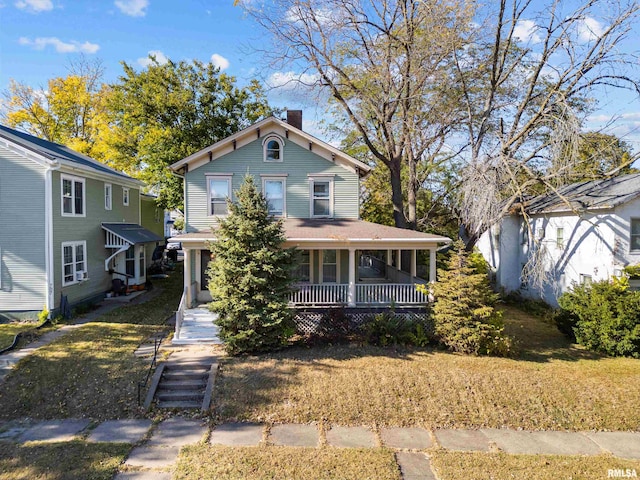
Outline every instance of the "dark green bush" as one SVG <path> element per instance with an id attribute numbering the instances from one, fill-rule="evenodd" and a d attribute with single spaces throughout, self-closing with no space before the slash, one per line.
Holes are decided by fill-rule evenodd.
<path id="1" fill-rule="evenodd" d="M 592 350 L 615 356 L 628 356 L 640 358 L 640 292 L 629 291 L 627 282 L 614 279 L 614 281 L 604 281 L 593 283 L 589 285 L 575 285 L 571 291 L 564 294 L 559 298 L 560 307 L 567 313 L 567 325 L 574 323 L 572 329 L 577 342 Z"/>
<path id="2" fill-rule="evenodd" d="M 339 343 L 349 341 L 354 333 L 354 329 L 350 320 L 342 308 L 330 308 L 324 312 L 316 328 L 315 332 L 306 337 L 306 343 L 310 344 Z"/>
<path id="3" fill-rule="evenodd" d="M 379 313 L 374 315 L 361 326 L 361 330 L 363 341 L 370 344 L 379 346 L 400 345 L 407 345 L 424 347 L 434 342 L 434 334 L 433 323 L 428 315 L 417 315 L 411 316 L 403 315 L 399 315 L 390 310 L 390 311 Z"/>

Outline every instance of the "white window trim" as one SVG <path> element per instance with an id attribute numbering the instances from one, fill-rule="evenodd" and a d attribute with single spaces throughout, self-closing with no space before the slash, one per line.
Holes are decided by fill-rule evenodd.
<path id="1" fill-rule="evenodd" d="M 284 160 L 284 140 L 277 135 L 272 134 L 267 136 L 262 140 L 263 150 L 263 162 L 268 163 L 282 163 Z M 267 147 L 268 143 L 273 140 L 277 142 L 279 145 L 280 158 L 277 160 L 267 160 Z"/>
<path id="2" fill-rule="evenodd" d="M 632 234 L 632 230 L 633 222 L 637 222 L 640 223 L 640 218 L 635 217 L 631 217 L 629 221 L 629 251 L 632 252 L 639 252 L 640 250 L 640 249 L 631 247 L 633 246 L 632 238 L 635 236 L 640 236 L 638 235 L 634 235 Z"/>
<path id="3" fill-rule="evenodd" d="M 87 194 L 86 189 L 86 182 L 85 178 L 72 176 L 64 174 L 60 174 L 60 182 L 61 216 L 68 217 L 86 217 L 86 198 Z M 72 182 L 72 213 L 64 213 L 64 183 L 65 179 Z M 75 182 L 81 183 L 83 192 L 83 214 L 75 214 Z"/>
<path id="4" fill-rule="evenodd" d="M 214 215 L 211 208 L 211 200 L 210 181 L 211 179 L 218 180 L 223 180 L 227 181 L 228 185 L 228 198 L 231 199 L 233 194 L 232 189 L 232 180 L 233 174 L 205 174 L 206 181 L 207 195 L 207 217 L 226 217 L 228 215 Z"/>
<path id="5" fill-rule="evenodd" d="M 274 215 L 274 217 L 281 218 L 287 218 L 287 191 L 286 180 L 287 174 L 277 175 L 261 175 L 262 179 L 262 191 L 266 200 L 266 181 L 278 181 L 282 182 L 283 186 L 283 210 L 282 215 Z"/>
<path id="6" fill-rule="evenodd" d="M 123 206 L 129 206 L 130 202 L 130 189 L 126 187 L 123 187 Z"/>
<path id="7" fill-rule="evenodd" d="M 105 183 L 104 185 L 105 199 L 105 210 L 112 210 L 113 198 L 113 188 L 111 183 Z M 107 191 L 108 193 L 109 191 L 108 196 L 107 195 Z M 107 199 L 109 200 L 107 203 Z"/>
<path id="8" fill-rule="evenodd" d="M 309 185 L 310 215 L 311 218 L 334 218 L 334 176 L 323 176 L 320 175 L 316 176 L 309 176 Z M 314 215 L 314 186 L 315 182 L 329 182 L 329 215 Z"/>
<path id="9" fill-rule="evenodd" d="M 325 249 L 328 250 L 334 250 L 336 253 L 336 282 L 325 282 L 323 277 L 324 257 L 324 249 L 319 251 L 319 284 L 340 284 L 340 278 L 341 280 L 340 271 L 340 249 Z M 332 264 L 326 264 L 329 265 L 334 265 Z"/>
<path id="10" fill-rule="evenodd" d="M 88 280 L 88 261 L 87 254 L 86 241 L 73 241 L 71 242 L 63 242 L 61 245 L 61 258 L 62 272 L 61 270 L 62 278 L 62 286 L 64 287 L 74 285 L 84 281 Z M 65 282 L 65 273 L 64 268 L 65 264 L 64 251 L 65 247 L 72 247 L 73 263 L 73 281 L 69 282 Z M 82 280 L 78 280 L 76 274 L 80 272 L 75 271 L 76 259 L 76 248 L 78 245 L 82 245 L 84 253 L 84 265 L 83 276 Z"/>
<path id="11" fill-rule="evenodd" d="M 556 248 L 561 250 L 564 249 L 565 244 L 564 233 L 564 227 L 556 227 Z M 560 232 L 562 232 L 562 238 L 560 238 Z"/>

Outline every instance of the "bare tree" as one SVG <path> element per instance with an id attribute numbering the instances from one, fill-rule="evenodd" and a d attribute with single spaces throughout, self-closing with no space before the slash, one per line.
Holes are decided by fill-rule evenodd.
<path id="1" fill-rule="evenodd" d="M 569 10 L 567 1 L 552 0 L 543 5 L 529 0 L 501 0 L 494 9 L 488 12 L 472 43 L 464 50 L 456 50 L 456 83 L 462 91 L 466 113 L 464 128 L 468 150 L 468 165 L 464 173 L 461 213 L 464 223 L 461 228 L 461 236 L 469 249 L 489 227 L 507 214 L 520 213 L 527 222 L 527 199 L 533 192 L 558 194 L 560 180 L 586 159 L 578 154 L 582 120 L 589 110 L 594 95 L 602 88 L 630 89 L 640 93 L 638 79 L 634 74 L 633 58 L 619 48 L 638 16 L 639 3 L 625 0 L 588 0 Z M 538 266 L 529 265 L 526 270 L 539 279 Z"/>
<path id="2" fill-rule="evenodd" d="M 418 163 L 436 157 L 443 145 L 446 137 L 454 128 L 458 102 L 452 100 L 455 90 L 449 89 L 448 79 L 453 51 L 463 45 L 462 36 L 471 23 L 472 12 L 464 1 L 408 0 L 275 0 L 271 2 L 239 1 L 243 8 L 273 36 L 273 44 L 263 52 L 274 68 L 300 68 L 300 79 L 314 78 L 313 87 L 329 92 L 337 111 L 345 116 L 357 131 L 374 158 L 388 169 L 395 225 L 400 227 L 416 228 L 416 197 L 422 183 L 417 170 Z M 404 161 L 409 168 L 409 180 L 403 185 L 401 172 Z M 407 195 L 407 209 L 403 208 L 403 190 Z"/>

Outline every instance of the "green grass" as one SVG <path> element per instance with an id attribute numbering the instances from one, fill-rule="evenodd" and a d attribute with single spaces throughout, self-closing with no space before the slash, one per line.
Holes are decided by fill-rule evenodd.
<path id="1" fill-rule="evenodd" d="M 608 469 L 633 469 L 640 475 L 640 462 L 616 458 L 608 455 L 588 456 L 525 455 L 510 455 L 502 453 L 469 453 L 440 451 L 435 453 L 430 453 L 431 462 L 437 473 L 440 480 L 505 480 L 533 478 L 537 480 L 581 480 L 604 479 L 609 478 Z"/>
<path id="2" fill-rule="evenodd" d="M 118 468 L 131 448 L 128 444 L 87 443 L 79 441 L 55 443 L 29 443 L 21 445 L 7 443 L 3 443 L 0 449 L 0 480 L 108 480 L 112 479 Z"/>
<path id="3" fill-rule="evenodd" d="M 12 343 L 14 339 L 15 335 L 21 332 L 27 332 L 31 330 L 34 330 L 38 323 L 32 322 L 16 322 L 14 323 L 0 324 L 0 350 L 9 347 Z"/>
<path id="4" fill-rule="evenodd" d="M 341 480 L 400 480 L 400 471 L 395 461 L 393 452 L 386 449 L 360 449 L 310 448 L 270 446 L 248 447 L 230 447 L 206 445 L 197 445 L 183 448 L 180 454 L 173 478 L 179 480 L 219 479 L 224 480 L 263 480 L 270 479 L 305 480 L 309 479 L 328 480 L 332 479 Z"/>
<path id="5" fill-rule="evenodd" d="M 432 349 L 411 350 L 351 345 L 292 349 L 269 355 L 225 359 L 217 382 L 214 403 L 219 420 L 226 421 L 234 419 L 271 422 L 325 422 L 342 425 L 424 426 L 428 428 L 453 428 L 508 427 L 535 430 L 551 429 L 572 430 L 636 430 L 640 420 L 640 360 L 601 357 L 570 344 L 554 327 L 534 317 L 510 308 L 505 313 L 506 329 L 519 340 L 521 356 L 516 359 L 465 356 Z"/>
<path id="6" fill-rule="evenodd" d="M 137 403 L 137 382 L 143 379 L 150 360 L 135 357 L 132 353 L 141 342 L 159 329 L 159 327 L 122 324 L 89 323 L 74 330 L 22 360 L 0 386 L 0 418 L 6 419 L 28 417 L 43 419 L 77 417 L 88 417 L 100 420 L 135 416 L 139 414 Z"/>

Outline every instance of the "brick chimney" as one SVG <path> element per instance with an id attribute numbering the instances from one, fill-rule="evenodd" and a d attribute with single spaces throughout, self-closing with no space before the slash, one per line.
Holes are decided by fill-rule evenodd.
<path id="1" fill-rule="evenodd" d="M 287 123 L 292 126 L 302 131 L 302 110 L 287 110 Z"/>

